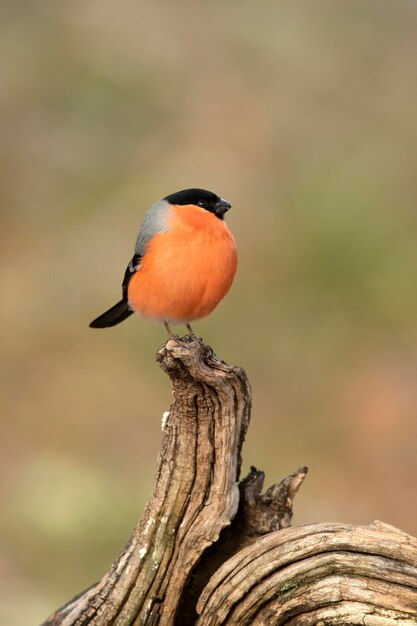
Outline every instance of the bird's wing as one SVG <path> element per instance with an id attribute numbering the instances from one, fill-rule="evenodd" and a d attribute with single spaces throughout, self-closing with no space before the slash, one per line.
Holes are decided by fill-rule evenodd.
<path id="1" fill-rule="evenodd" d="M 123 294 L 123 298 L 127 299 L 128 286 L 132 277 L 138 270 L 140 266 L 140 262 L 146 251 L 147 244 L 155 235 L 168 230 L 168 225 L 167 220 L 170 209 L 169 203 L 165 200 L 161 200 L 153 205 L 147 212 L 138 234 L 135 246 L 135 253 L 126 270 L 122 284 Z"/>
<path id="2" fill-rule="evenodd" d="M 127 299 L 128 286 L 130 281 L 132 277 L 136 272 L 139 268 L 140 265 L 141 255 L 135 253 L 127 267 L 124 276 L 122 284 L 122 289 L 123 299 Z"/>

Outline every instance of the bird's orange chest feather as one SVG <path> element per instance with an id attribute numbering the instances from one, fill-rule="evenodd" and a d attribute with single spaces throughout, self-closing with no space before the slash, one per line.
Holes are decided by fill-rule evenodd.
<path id="1" fill-rule="evenodd" d="M 204 240 L 220 243 L 225 240 L 235 242 L 230 232 L 224 221 L 219 219 L 213 213 L 190 204 L 184 206 L 174 206 L 172 210 L 172 214 L 169 220 L 170 226 L 170 231 L 177 237 L 186 237 L 191 245 L 199 241 Z"/>
<path id="2" fill-rule="evenodd" d="M 237 268 L 237 257 L 234 239 L 225 223 L 210 212 L 191 205 L 173 207 L 168 221 L 169 229 L 157 235 L 150 241 L 138 272 L 133 276 L 129 288 L 129 301 L 135 310 L 147 317 L 180 321 L 189 321 L 208 315 L 229 290 Z"/>

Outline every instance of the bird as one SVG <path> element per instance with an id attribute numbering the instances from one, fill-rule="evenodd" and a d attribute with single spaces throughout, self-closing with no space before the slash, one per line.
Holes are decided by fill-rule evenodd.
<path id="1" fill-rule="evenodd" d="M 176 338 L 169 324 L 185 324 L 192 338 L 197 339 L 190 323 L 210 314 L 230 289 L 237 269 L 237 254 L 235 240 L 224 220 L 225 214 L 232 206 L 228 201 L 205 189 L 191 188 L 173 193 L 152 205 L 146 213 L 137 237 L 133 256 L 126 269 L 122 284 L 122 299 L 90 323 L 90 328 L 105 328 L 117 325 L 135 313 L 145 318 L 162 322 L 172 340 Z"/>

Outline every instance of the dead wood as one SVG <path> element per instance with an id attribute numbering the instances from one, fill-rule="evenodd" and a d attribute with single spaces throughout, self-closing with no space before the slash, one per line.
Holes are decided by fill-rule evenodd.
<path id="1" fill-rule="evenodd" d="M 227 561 L 213 576 L 201 594 L 197 608 L 200 615 L 198 626 L 290 625 L 361 624 L 380 626 L 417 624 L 417 540 L 391 526 L 375 521 L 370 527 L 325 523 L 284 530 L 268 534 Z"/>
<path id="2" fill-rule="evenodd" d="M 72 600 L 46 620 L 42 626 L 80 626 L 185 626 L 301 624 L 373 624 L 381 626 L 417 624 L 417 540 L 389 526 L 379 523 L 366 527 L 342 524 L 322 524 L 290 529 L 293 499 L 307 472 L 307 468 L 301 468 L 263 493 L 264 474 L 254 468 L 238 485 L 241 462 L 241 450 L 250 417 L 251 391 L 245 371 L 219 360 L 208 346 L 187 337 L 177 341 L 169 340 L 157 354 L 157 361 L 171 379 L 174 401 L 163 423 L 163 437 L 153 493 L 138 524 L 126 546 L 102 580 Z"/>

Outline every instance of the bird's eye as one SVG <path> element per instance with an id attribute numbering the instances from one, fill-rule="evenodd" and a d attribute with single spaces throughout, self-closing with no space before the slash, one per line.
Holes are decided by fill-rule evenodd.
<path id="1" fill-rule="evenodd" d="M 207 206 L 207 202 L 203 200 L 199 200 L 201 201 L 198 201 L 198 206 L 204 208 L 208 207 Z"/>

